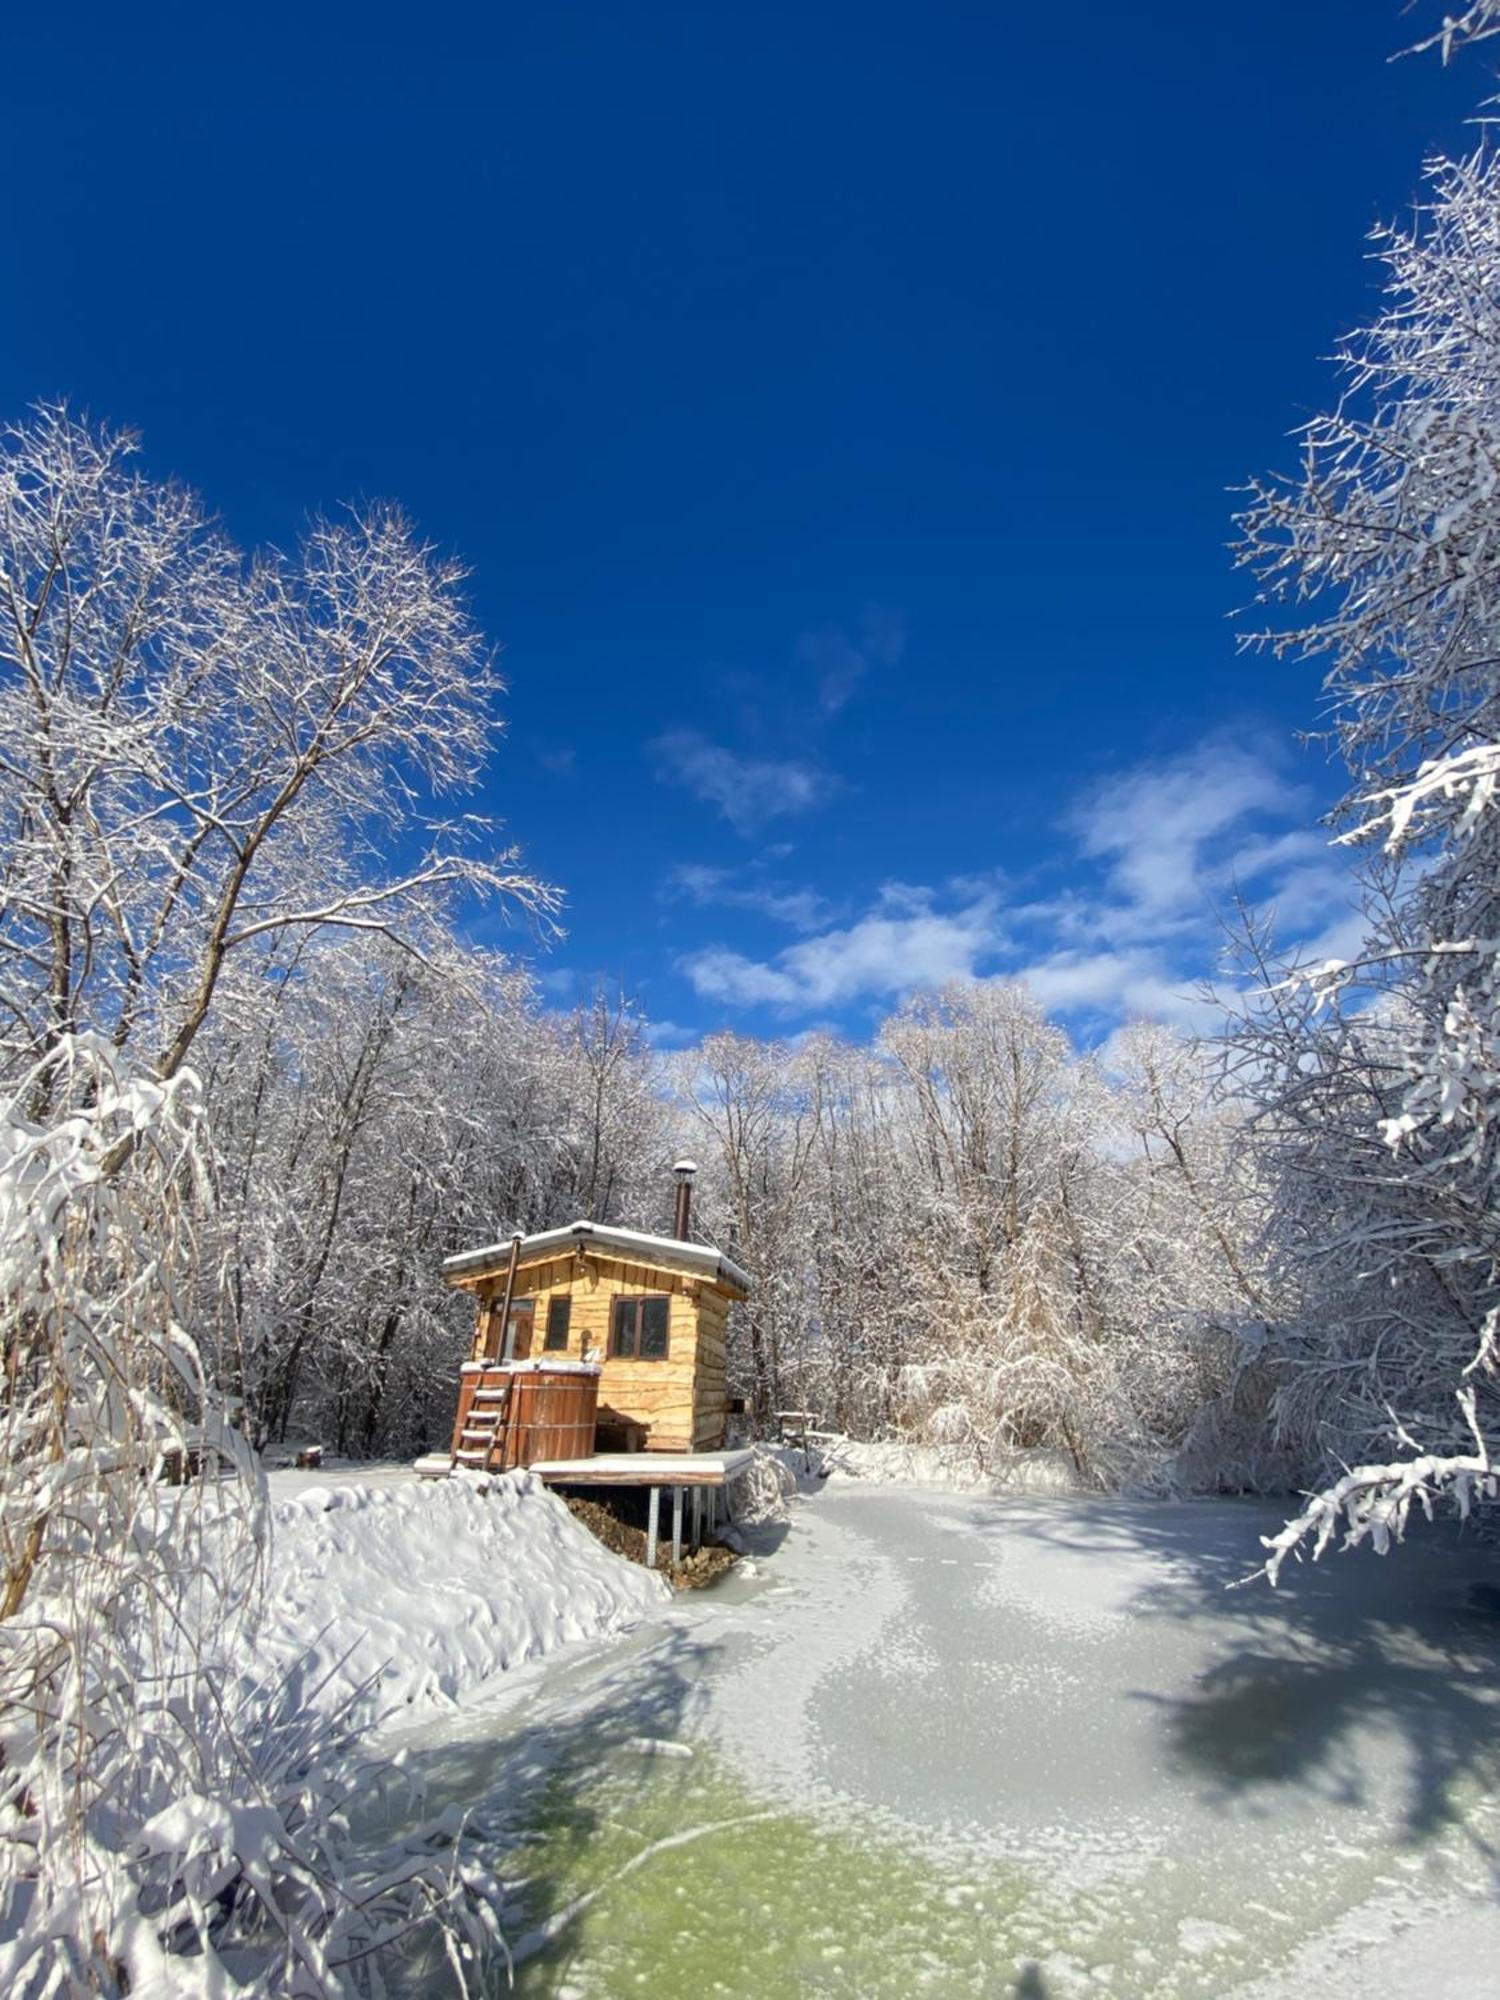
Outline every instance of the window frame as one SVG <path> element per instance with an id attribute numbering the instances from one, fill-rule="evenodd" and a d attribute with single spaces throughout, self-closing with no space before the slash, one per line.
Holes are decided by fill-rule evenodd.
<path id="1" fill-rule="evenodd" d="M 541 1349 L 542 1353 L 567 1353 L 571 1336 L 571 1294 L 553 1295 L 548 1300 Z M 554 1320 L 559 1316 L 561 1321 L 561 1339 L 554 1339 Z"/>
<path id="2" fill-rule="evenodd" d="M 484 1302 L 484 1313 L 476 1338 L 477 1358 L 498 1362 L 504 1359 L 507 1330 L 507 1324 L 503 1291 L 496 1291 Z M 510 1318 L 514 1321 L 518 1314 L 530 1314 L 531 1338 L 535 1339 L 535 1319 L 536 1297 L 532 1294 L 514 1296 L 510 1303 Z"/>
<path id="3" fill-rule="evenodd" d="M 609 1360 L 654 1363 L 671 1360 L 670 1313 L 671 1293 L 650 1293 L 645 1294 L 617 1294 L 611 1302 L 609 1348 Z M 662 1347 L 660 1353 L 646 1353 L 643 1348 L 645 1309 L 648 1304 L 660 1304 L 663 1309 Z M 619 1344 L 622 1309 L 629 1309 L 631 1320 L 631 1344 L 623 1349 Z"/>

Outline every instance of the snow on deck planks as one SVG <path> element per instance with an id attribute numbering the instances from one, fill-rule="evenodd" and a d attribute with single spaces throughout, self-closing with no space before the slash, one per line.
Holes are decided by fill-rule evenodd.
<path id="1" fill-rule="evenodd" d="M 548 1483 L 632 1485 L 723 1485 L 750 1466 L 753 1455 L 749 1448 L 716 1452 L 681 1454 L 650 1452 L 598 1454 L 586 1459 L 571 1461 L 547 1461 L 534 1464 L 530 1469 Z"/>

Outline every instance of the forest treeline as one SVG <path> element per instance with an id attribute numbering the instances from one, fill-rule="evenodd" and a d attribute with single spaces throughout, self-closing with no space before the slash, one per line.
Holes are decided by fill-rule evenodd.
<path id="1" fill-rule="evenodd" d="M 344 944 L 303 956 L 207 1043 L 204 1074 L 219 1164 L 219 1245 L 228 1277 L 225 1377 L 261 1438 L 318 1437 L 341 1450 L 406 1455 L 444 1440 L 468 1332 L 467 1301 L 448 1298 L 439 1274 L 441 1258 L 481 1242 L 586 1216 L 657 1230 L 671 1227 L 669 1162 L 690 1152 L 700 1163 L 696 1227 L 730 1245 L 755 1278 L 752 1297 L 734 1316 L 730 1372 L 762 1428 L 787 1406 L 819 1410 L 831 1426 L 941 1446 L 958 1467 L 987 1472 L 1008 1451 L 1051 1445 L 1092 1482 L 1264 1480 L 1275 1460 L 1261 1431 L 1263 1394 L 1244 1380 L 1245 1355 L 1260 1352 L 1271 1308 L 1260 1189 L 1241 1111 L 1214 1089 L 1215 1056 L 1160 1027 L 1138 1024 L 1115 1038 L 1106 1061 L 1078 1053 L 1021 986 L 971 982 L 919 997 L 884 1022 L 868 1047 L 824 1035 L 777 1043 L 723 1033 L 664 1057 L 627 1002 L 603 990 L 568 1013 L 541 1004 L 527 975 L 453 948 L 429 971 L 386 947 Z M 1262 1394 L 1254 1424 L 1233 1415 Z"/>

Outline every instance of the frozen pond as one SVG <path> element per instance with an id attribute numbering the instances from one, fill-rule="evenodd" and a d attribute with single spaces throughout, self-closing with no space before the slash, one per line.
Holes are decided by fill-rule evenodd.
<path id="1" fill-rule="evenodd" d="M 905 1489 L 834 1485 L 765 1539 L 757 1576 L 738 1576 L 605 1650 L 544 1663 L 408 1738 L 432 1803 L 464 1801 L 516 1896 L 510 1934 L 526 1941 L 519 1991 L 594 2000 L 625 1994 L 758 1996 L 779 1986 L 830 1997 L 1139 1995 L 1139 2000 L 1401 1992 L 1410 2000 L 1494 1996 L 1500 1926 L 1494 1922 L 1500 1558 L 1444 1532 L 1386 1562 L 1363 1553 L 1298 1572 L 1281 1591 L 1227 1588 L 1248 1570 L 1276 1510 L 1246 1503 L 1145 1504 L 977 1499 Z M 572 1904 L 575 1917 L 544 1941 L 537 1924 Z"/>

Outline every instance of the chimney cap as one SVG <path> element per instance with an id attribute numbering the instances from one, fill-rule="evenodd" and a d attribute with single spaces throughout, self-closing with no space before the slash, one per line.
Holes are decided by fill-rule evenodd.
<path id="1" fill-rule="evenodd" d="M 674 1163 L 672 1171 L 680 1180 L 690 1179 L 699 1171 L 698 1164 L 690 1158 L 683 1158 Z"/>

